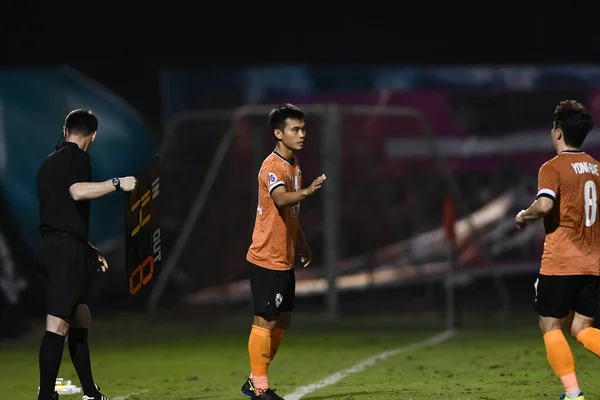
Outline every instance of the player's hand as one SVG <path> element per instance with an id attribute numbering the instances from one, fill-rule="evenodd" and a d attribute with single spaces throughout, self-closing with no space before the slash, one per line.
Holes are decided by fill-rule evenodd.
<path id="1" fill-rule="evenodd" d="M 125 192 L 129 192 L 134 190 L 137 186 L 137 179 L 134 177 L 128 176 L 130 177 L 127 177 L 119 178 L 120 182 L 120 189 L 124 191 Z"/>
<path id="2" fill-rule="evenodd" d="M 314 194 L 314 193 L 320 189 L 323 183 L 326 179 L 326 175 L 322 174 L 321 176 L 317 177 L 307 189 L 307 194 L 310 195 Z"/>
<path id="3" fill-rule="evenodd" d="M 98 251 L 97 256 L 98 254 L 98 261 L 100 265 L 98 271 L 105 272 L 108 270 L 108 264 L 106 258 Z"/>
<path id="4" fill-rule="evenodd" d="M 517 226 L 519 229 L 523 229 L 526 228 L 527 224 L 526 220 L 524 219 L 522 215 L 525 211 L 526 210 L 521 210 L 517 215 L 515 218 L 515 222 Z"/>
<path id="5" fill-rule="evenodd" d="M 312 260 L 312 252 L 307 243 L 300 242 L 299 245 L 300 261 L 302 265 L 304 268 L 308 267 Z"/>

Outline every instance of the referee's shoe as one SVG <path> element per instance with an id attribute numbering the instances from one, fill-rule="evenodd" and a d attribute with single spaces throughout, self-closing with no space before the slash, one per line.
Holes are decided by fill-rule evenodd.
<path id="1" fill-rule="evenodd" d="M 97 394 L 93 396 L 89 396 L 85 395 L 83 396 L 82 400 L 110 400 L 109 398 L 100 393 L 100 387 L 97 385 L 95 385 L 97 390 Z"/>

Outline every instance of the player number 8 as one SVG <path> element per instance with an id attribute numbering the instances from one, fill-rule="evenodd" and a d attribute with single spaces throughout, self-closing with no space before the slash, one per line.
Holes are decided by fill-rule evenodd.
<path id="1" fill-rule="evenodd" d="M 590 227 L 596 222 L 597 214 L 597 191 L 596 184 L 591 179 L 585 183 L 584 189 L 585 211 L 585 223 L 586 227 Z"/>

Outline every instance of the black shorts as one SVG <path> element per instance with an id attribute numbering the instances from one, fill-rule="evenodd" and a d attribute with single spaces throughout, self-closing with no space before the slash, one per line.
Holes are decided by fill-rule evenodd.
<path id="1" fill-rule="evenodd" d="M 87 296 L 97 272 L 97 268 L 93 268 L 90 263 L 92 254 L 87 244 L 76 240 L 67 234 L 57 233 L 45 234 L 37 243 L 36 254 L 37 268 L 43 280 L 46 293 L 46 313 L 65 319 L 73 317 L 78 305 L 89 303 Z"/>
<path id="2" fill-rule="evenodd" d="M 282 312 L 289 312 L 293 311 L 295 302 L 295 273 L 293 268 L 289 270 L 283 271 L 273 270 L 261 267 L 247 261 L 254 311 L 255 315 L 263 317 L 276 317 Z"/>
<path id="3" fill-rule="evenodd" d="M 548 276 L 540 274 L 534 285 L 535 291 L 535 311 L 541 316 L 559 318 L 564 318 L 572 310 L 584 316 L 594 318 L 596 314 L 598 304 L 600 277 L 587 275 L 559 276 Z"/>

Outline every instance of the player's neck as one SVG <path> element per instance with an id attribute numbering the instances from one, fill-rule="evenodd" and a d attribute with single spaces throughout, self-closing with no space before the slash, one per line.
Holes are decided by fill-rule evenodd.
<path id="1" fill-rule="evenodd" d="M 293 155 L 294 155 L 293 151 L 288 148 L 285 146 L 280 142 L 278 142 L 275 148 L 275 152 L 279 154 L 279 155 L 287 160 L 291 161 L 293 159 Z"/>
<path id="2" fill-rule="evenodd" d="M 558 144 L 556 150 L 557 150 L 557 154 L 560 154 L 564 152 L 580 152 L 582 151 L 581 148 L 572 146 L 569 146 L 563 143 L 559 143 L 561 144 Z"/>

